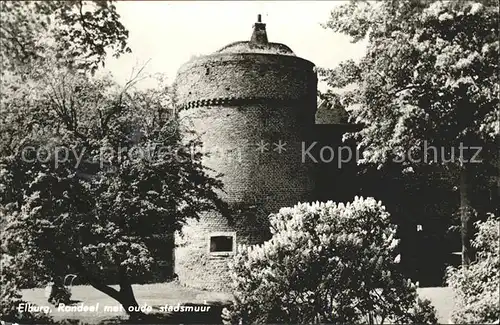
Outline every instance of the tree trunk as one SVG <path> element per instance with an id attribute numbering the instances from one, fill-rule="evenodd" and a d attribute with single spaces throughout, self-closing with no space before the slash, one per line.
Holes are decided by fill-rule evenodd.
<path id="1" fill-rule="evenodd" d="M 123 269 L 120 269 L 119 274 L 119 280 L 120 290 L 118 291 L 102 282 L 99 278 L 91 275 L 81 262 L 61 252 L 56 247 L 52 247 L 52 251 L 55 256 L 74 268 L 83 279 L 87 280 L 91 286 L 113 298 L 121 304 L 131 319 L 136 320 L 144 317 L 146 315 L 138 309 L 139 306 L 135 298 L 131 284 L 126 273 Z"/>
<path id="2" fill-rule="evenodd" d="M 469 265 L 472 259 L 471 235 L 472 229 L 471 225 L 472 223 L 472 210 L 470 206 L 469 195 L 469 178 L 470 168 L 468 168 L 467 164 L 463 163 L 460 170 L 460 209 L 461 231 L 462 253 L 462 265 Z"/>
<path id="3" fill-rule="evenodd" d="M 120 302 L 131 319 L 136 320 L 144 317 L 144 313 L 139 310 L 139 306 L 137 302 L 130 282 L 128 277 L 123 269 L 120 270 L 119 281 L 120 288 L 119 295 L 119 302 Z"/>

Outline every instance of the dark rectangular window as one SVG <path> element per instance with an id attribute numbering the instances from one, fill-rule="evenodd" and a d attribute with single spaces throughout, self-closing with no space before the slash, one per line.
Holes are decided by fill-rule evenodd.
<path id="1" fill-rule="evenodd" d="M 210 252 L 232 252 L 233 250 L 233 236 L 214 236 L 210 237 Z"/>

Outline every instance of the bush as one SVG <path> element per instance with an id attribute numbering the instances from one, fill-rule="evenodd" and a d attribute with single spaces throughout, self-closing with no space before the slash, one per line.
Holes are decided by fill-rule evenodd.
<path id="1" fill-rule="evenodd" d="M 499 242 L 500 220 L 492 214 L 485 222 L 476 222 L 478 230 L 472 244 L 476 251 L 476 258 L 475 262 L 468 266 L 461 266 L 457 268 L 451 267 L 447 269 L 447 283 L 454 290 L 456 305 L 451 315 L 451 320 L 455 323 L 497 323 L 500 318 L 500 309 L 499 305 L 500 297 L 500 277 Z"/>
<path id="2" fill-rule="evenodd" d="M 3 253 L 0 259 L 1 269 L 2 270 L 0 280 L 0 319 L 2 322 L 8 322 L 26 324 L 53 324 L 52 317 L 40 312 L 33 313 L 25 311 L 23 312 L 18 311 L 17 307 L 22 303 L 26 303 L 22 298 L 19 287 L 20 278 L 21 278 L 17 268 L 15 268 L 15 262 L 13 257 Z"/>
<path id="3" fill-rule="evenodd" d="M 227 323 L 378 323 L 388 322 L 399 323 L 436 323 L 435 311 L 428 301 L 418 301 L 416 286 L 402 276 L 398 269 L 399 256 L 396 250 L 398 241 L 395 237 L 396 230 L 383 206 L 372 198 L 357 198 L 347 205 L 332 203 L 299 204 L 292 208 L 284 208 L 270 218 L 272 238 L 263 244 L 246 247 L 240 246 L 231 267 L 235 298 L 235 303 L 222 314 Z"/>

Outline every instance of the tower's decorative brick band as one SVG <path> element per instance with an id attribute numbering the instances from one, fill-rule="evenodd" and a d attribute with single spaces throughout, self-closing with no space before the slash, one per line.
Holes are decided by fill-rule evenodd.
<path id="1" fill-rule="evenodd" d="M 227 263 L 237 245 L 260 243 L 269 237 L 268 215 L 284 206 L 291 206 L 300 201 L 310 200 L 314 186 L 310 165 L 302 162 L 302 145 L 311 137 L 315 119 L 317 79 L 313 63 L 297 57 L 284 44 L 268 43 L 264 24 L 259 21 L 255 25 L 251 41 L 230 44 L 214 54 L 194 59 L 180 68 L 176 81 L 176 100 L 181 109 L 179 116 L 184 126 L 194 131 L 203 143 L 203 151 L 209 153 L 204 159 L 204 164 L 216 174 L 221 173 L 225 191 L 220 195 L 232 206 L 242 208 L 230 220 L 216 214 L 206 214 L 198 221 L 191 220 L 184 228 L 185 236 L 178 242 L 180 246 L 176 249 L 175 268 L 181 282 L 187 285 L 208 289 L 227 290 L 230 281 L 227 271 Z M 279 150 L 278 144 L 284 144 L 284 150 Z"/>

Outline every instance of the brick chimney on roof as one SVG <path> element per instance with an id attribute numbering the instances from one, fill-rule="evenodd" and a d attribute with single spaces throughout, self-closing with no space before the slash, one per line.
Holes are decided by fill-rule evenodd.
<path id="1" fill-rule="evenodd" d="M 268 40 L 266 30 L 266 24 L 261 22 L 261 14 L 258 14 L 257 22 L 253 25 L 253 31 L 250 42 L 260 44 L 267 44 Z"/>

